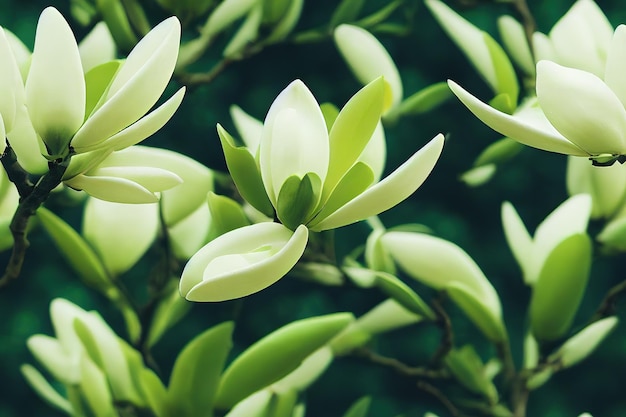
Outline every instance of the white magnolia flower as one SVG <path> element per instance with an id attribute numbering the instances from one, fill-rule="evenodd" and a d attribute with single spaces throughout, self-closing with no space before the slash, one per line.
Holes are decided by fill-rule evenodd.
<path id="1" fill-rule="evenodd" d="M 82 153 L 101 148 L 117 148 L 133 145 L 160 129 L 179 106 L 184 93 L 183 88 L 155 110 L 147 114 L 161 96 L 172 75 L 177 58 L 180 39 L 180 24 L 175 17 L 170 18 L 155 27 L 140 41 L 123 62 L 113 62 L 104 67 L 100 66 L 98 72 L 91 72 L 85 77 L 78 46 L 68 24 L 56 9 L 49 7 L 42 12 L 38 23 L 34 49 L 25 88 L 28 113 L 35 131 L 45 146 L 48 159 L 64 158 L 72 152 Z M 101 86 L 87 96 L 87 85 L 91 84 Z"/>
<path id="2" fill-rule="evenodd" d="M 626 26 L 620 25 L 614 33 L 606 62 L 606 68 L 602 79 L 590 72 L 578 69 L 565 67 L 550 61 L 540 61 L 537 65 L 537 100 L 530 99 L 525 103 L 512 115 L 499 111 L 476 98 L 453 81 L 449 81 L 450 87 L 454 93 L 478 118 L 495 130 L 523 144 L 548 151 L 578 156 L 589 156 L 598 164 L 609 164 L 626 153 L 626 84 L 622 75 L 626 69 Z"/>

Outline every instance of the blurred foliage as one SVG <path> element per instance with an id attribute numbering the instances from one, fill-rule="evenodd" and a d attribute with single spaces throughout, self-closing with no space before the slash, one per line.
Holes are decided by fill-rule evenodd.
<path id="1" fill-rule="evenodd" d="M 380 216 L 386 226 L 412 222 L 427 225 L 434 233 L 463 247 L 477 262 L 500 294 L 508 328 L 519 329 L 526 323 L 525 310 L 529 294 L 503 236 L 500 218 L 500 203 L 511 200 L 531 230 L 567 196 L 565 188 L 565 157 L 525 148 L 516 158 L 499 168 L 493 180 L 479 188 L 468 188 L 458 179 L 485 146 L 500 138 L 452 99 L 434 112 L 403 119 L 386 131 L 389 147 L 387 171 L 396 167 L 438 132 L 448 134 L 448 141 L 438 165 L 422 187 L 404 203 Z M 328 101 L 342 105 L 359 87 L 329 38 L 322 41 L 304 44 L 282 43 L 268 48 L 248 59 L 233 63 L 211 83 L 191 89 L 171 123 L 144 143 L 181 152 L 217 170 L 226 169 L 214 125 L 219 122 L 233 131 L 228 109 L 233 103 L 260 119 L 278 92 L 294 79 L 301 78 L 321 102 Z M 60 415 L 38 400 L 19 374 L 19 364 L 33 361 L 25 347 L 26 338 L 35 333 L 52 333 L 48 310 L 51 298 L 64 297 L 87 309 L 98 309 L 113 327 L 123 329 L 121 316 L 103 298 L 82 286 L 44 233 L 32 233 L 30 250 L 21 279 L 0 291 L 0 364 L 2 384 L 0 391 L 0 417 Z M 358 316 L 383 299 L 381 294 L 352 288 L 323 287 L 286 278 L 268 289 L 245 299 L 215 304 L 194 304 L 191 313 L 156 345 L 153 353 L 165 377 L 169 374 L 176 354 L 189 339 L 215 323 L 236 317 L 235 351 L 239 351 L 278 327 L 296 319 L 339 311 L 353 311 Z M 575 368 L 559 374 L 531 396 L 528 415 L 550 417 L 576 416 L 585 410 L 602 417 L 624 416 L 626 403 L 618 372 L 626 367 L 626 333 L 620 326 L 590 359 Z M 338 360 L 307 393 L 308 416 L 338 416 L 363 394 L 373 396 L 371 416 L 422 416 L 428 409 L 446 415 L 437 401 L 396 375 L 353 356 Z M 486 87 L 419 0 L 413 0 L 415 12 L 409 31 L 402 35 L 377 34 L 398 65 L 407 95 L 450 77 L 474 93 L 486 95 Z M 412 364 L 422 363 L 439 343 L 438 330 L 427 325 L 394 333 L 378 341 L 377 350 Z M 70 16 L 68 1 L 4 0 L 0 1 L 0 25 L 9 28 L 31 48 L 38 15 L 51 2 L 66 16 Z M 602 259 L 594 262 L 590 284 L 578 314 L 580 318 L 590 317 L 607 289 L 624 277 L 618 265 L 623 255 L 610 260 Z M 509 10 L 505 4 L 481 2 L 471 7 L 462 1 L 461 13 L 473 23 L 495 35 L 495 16 Z M 528 1 L 540 30 L 546 31 L 571 6 L 571 0 Z M 327 23 L 336 1 L 307 1 L 295 33 Z M 473 342 L 479 350 L 490 349 L 477 330 L 449 304 L 458 345 Z M 363 242 L 369 229 L 358 224 L 337 231 L 340 256 Z M 614 25 L 626 21 L 626 8 L 621 0 L 597 1 Z M 151 266 L 144 261 L 126 275 L 134 279 L 125 284 L 139 295 L 146 284 L 140 279 Z M 521 361 L 521 334 L 511 333 L 515 361 Z M 216 57 L 207 56 L 195 65 L 203 71 L 215 63 Z M 69 210 L 67 218 L 78 224 L 80 212 Z M 165 16 L 163 10 L 150 6 L 156 21 Z M 88 30 L 70 21 L 79 37 Z M 411 283 L 426 299 L 429 289 Z M 377 2 L 366 2 L 372 9 Z"/>

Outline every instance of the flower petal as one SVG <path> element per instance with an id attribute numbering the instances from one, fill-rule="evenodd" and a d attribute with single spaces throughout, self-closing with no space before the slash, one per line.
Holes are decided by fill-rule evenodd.
<path id="1" fill-rule="evenodd" d="M 329 157 L 329 143 L 328 134 L 322 112 L 315 98 L 302 81 L 296 80 L 283 90 L 274 101 L 269 110 L 264 123 L 263 135 L 261 139 L 259 163 L 264 184 L 270 198 L 275 204 L 279 192 L 286 179 L 293 175 L 303 176 L 309 172 L 315 173 L 323 182 L 327 173 Z"/>
<path id="2" fill-rule="evenodd" d="M 473 96 L 453 81 L 447 80 L 452 91 L 467 108 L 478 118 L 494 130 L 523 144 L 547 151 L 578 156 L 588 156 L 588 153 L 565 138 L 551 126 L 539 108 L 533 107 L 527 107 L 514 115 L 510 115 L 495 109 Z"/>
<path id="3" fill-rule="evenodd" d="M 376 37 L 366 30 L 355 25 L 341 24 L 334 30 L 334 40 L 340 52 L 356 77 L 363 85 L 368 84 L 383 75 L 388 90 L 387 94 L 392 96 L 386 100 L 384 111 L 399 104 L 403 97 L 403 88 L 398 69 L 389 53 Z"/>
<path id="4" fill-rule="evenodd" d="M 626 111 L 618 98 L 602 80 L 591 73 L 576 69 L 564 67 L 549 61 L 540 61 L 537 65 L 537 95 L 541 107 L 551 124 L 564 136 L 589 154 L 626 154 Z"/>
<path id="5" fill-rule="evenodd" d="M 75 38 L 68 24 L 60 13 L 54 7 L 48 7 L 42 13 L 39 19 L 30 69 L 26 84 L 26 103 L 34 128 L 44 141 L 51 156 L 64 154 L 72 136 L 83 123 L 84 117 L 86 95 L 83 71 Z"/>
<path id="6" fill-rule="evenodd" d="M 324 219 L 317 219 L 311 223 L 310 228 L 315 231 L 327 230 L 347 225 L 377 214 L 389 209 L 402 201 L 417 190 L 431 172 L 441 153 L 444 142 L 444 136 L 439 134 L 387 177 L 341 207 Z"/>
<path id="7" fill-rule="evenodd" d="M 626 80 L 624 76 L 626 72 L 626 25 L 619 25 L 615 30 L 611 44 L 604 74 L 604 81 L 618 97 L 622 103 L 626 108 Z"/>
<path id="8" fill-rule="evenodd" d="M 256 156 L 263 130 L 263 122 L 254 118 L 242 110 L 239 106 L 234 105 L 230 107 L 230 114 L 235 126 L 245 145 L 253 156 Z"/>
<path id="9" fill-rule="evenodd" d="M 4 123 L 4 127 L 8 133 L 12 130 L 14 121 L 18 112 L 23 107 L 25 96 L 23 84 L 19 69 L 11 46 L 3 30 L 0 26 L 0 91 L 2 91 L 0 98 L 0 114 Z"/>
<path id="10" fill-rule="evenodd" d="M 97 252 L 107 269 L 113 276 L 117 276 L 125 272 L 137 263 L 152 244 L 156 237 L 159 226 L 158 204 L 126 204 L 106 202 L 100 199 L 90 198 L 85 205 L 82 230 L 85 238 Z"/>
<path id="11" fill-rule="evenodd" d="M 116 51 L 115 43 L 111 34 L 105 22 L 101 21 L 94 26 L 93 28 L 78 45 L 79 51 L 84 72 L 86 73 L 95 66 L 102 64 L 115 59 Z"/>
<path id="12" fill-rule="evenodd" d="M 72 142 L 75 147 L 87 147 L 95 145 L 110 137 L 139 119 L 154 105 L 162 94 L 172 75 L 178 54 L 180 39 L 180 23 L 174 16 L 162 22 L 151 30 L 137 45 L 131 52 L 112 82 L 107 93 L 107 98 L 100 108 L 96 109 L 76 134 Z"/>
<path id="13" fill-rule="evenodd" d="M 255 224 L 237 229 L 227 233 L 208 243 L 189 260 L 182 273 L 180 284 L 180 291 L 189 301 L 221 301 L 243 297 L 257 292 L 271 285 L 288 273 L 301 257 L 308 239 L 308 229 L 302 225 L 293 232 L 281 224 L 268 222 Z"/>
<path id="14" fill-rule="evenodd" d="M 529 280 L 530 258 L 533 247 L 533 241 L 531 237 L 519 215 L 511 203 L 503 202 L 501 210 L 501 214 L 504 232 L 508 245 L 523 273 L 526 284 L 532 284 Z"/>
<path id="15" fill-rule="evenodd" d="M 91 176 L 81 174 L 63 182 L 68 186 L 77 190 L 83 190 L 93 197 L 113 202 L 140 204 L 157 202 L 159 199 L 153 192 L 133 181 L 124 178 Z"/>

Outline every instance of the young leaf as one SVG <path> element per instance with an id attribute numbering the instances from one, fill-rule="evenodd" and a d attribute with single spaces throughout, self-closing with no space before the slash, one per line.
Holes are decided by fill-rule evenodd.
<path id="1" fill-rule="evenodd" d="M 215 404 L 219 409 L 227 409 L 251 394 L 277 381 L 297 368 L 304 359 L 326 343 L 354 319 L 351 313 L 337 313 L 328 315 L 304 319 L 293 322 L 275 331 L 257 342 L 235 359 L 223 374 Z"/>
<path id="2" fill-rule="evenodd" d="M 188 343 L 178 356 L 175 362 L 170 379 L 166 399 L 166 407 L 168 415 L 182 417 L 192 417 L 211 416 L 216 392 L 222 371 L 228 354 L 232 346 L 231 336 L 234 326 L 233 322 L 224 322 L 207 330 Z"/>
<path id="3" fill-rule="evenodd" d="M 360 398 L 360 399 L 353 403 L 343 416 L 344 417 L 366 417 L 371 403 L 371 397 L 365 396 Z"/>

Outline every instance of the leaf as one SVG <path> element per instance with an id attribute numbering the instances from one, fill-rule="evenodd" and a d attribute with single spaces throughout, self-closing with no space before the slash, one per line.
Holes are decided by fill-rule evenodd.
<path id="1" fill-rule="evenodd" d="M 414 313 L 432 320 L 435 320 L 435 315 L 432 310 L 417 293 L 414 292 L 410 287 L 395 276 L 384 272 L 376 271 L 376 286 L 388 296 L 392 298 L 408 310 Z"/>
<path id="2" fill-rule="evenodd" d="M 42 207 L 37 210 L 36 215 L 59 249 L 62 255 L 79 275 L 86 284 L 104 293 L 112 287 L 112 283 L 107 273 L 103 264 L 94 251 L 82 237 L 67 223 L 47 209 Z"/>
<path id="3" fill-rule="evenodd" d="M 242 206 L 232 199 L 228 197 L 209 192 L 208 201 L 211 217 L 211 223 L 216 235 L 218 236 L 238 228 L 249 225 L 250 222 L 244 212 Z"/>
<path id="4" fill-rule="evenodd" d="M 274 209 L 267 194 L 259 171 L 255 160 L 251 153 L 244 147 L 235 147 L 233 137 L 218 124 L 217 128 L 219 137 L 221 142 L 229 172 L 240 194 L 245 200 L 262 213 L 269 217 L 274 217 Z"/>
<path id="5" fill-rule="evenodd" d="M 485 366 L 472 345 L 465 345 L 459 349 L 452 349 L 444 359 L 446 366 L 461 384 L 470 391 L 484 396 L 492 405 L 498 403 L 498 394 L 493 382 L 486 376 L 484 368 Z"/>
<path id="6" fill-rule="evenodd" d="M 166 398 L 168 415 L 180 417 L 192 417 L 211 416 L 214 405 L 215 396 L 225 362 L 232 345 L 231 339 L 234 326 L 234 322 L 224 322 L 209 329 L 197 336 L 185 346 L 176 359 L 171 375 Z"/>
<path id="7" fill-rule="evenodd" d="M 178 279 L 172 279 L 168 285 L 169 294 L 164 289 L 164 294 L 160 300 L 155 310 L 151 323 L 147 339 L 147 345 L 151 347 L 159 341 L 162 336 L 167 330 L 181 319 L 189 310 L 192 304 L 182 297 L 178 289 Z"/>
<path id="8" fill-rule="evenodd" d="M 402 115 L 415 115 L 428 112 L 434 109 L 446 101 L 453 96 L 446 82 L 438 82 L 424 88 L 413 94 L 401 102 L 397 111 Z"/>
<path id="9" fill-rule="evenodd" d="M 524 146 L 518 142 L 508 137 L 505 137 L 491 144 L 480 153 L 473 164 L 475 167 L 493 163 L 501 164 L 509 160 L 523 149 Z"/>
<path id="10" fill-rule="evenodd" d="M 371 403 L 371 397 L 365 396 L 360 398 L 360 399 L 353 403 L 343 416 L 344 417 L 366 417 Z"/>
<path id="11" fill-rule="evenodd" d="M 585 291 L 590 272 L 592 251 L 592 245 L 589 236 L 580 232 L 565 239 L 553 249 L 545 261 L 533 290 L 530 306 L 530 324 L 533 335 L 540 341 L 551 341 L 564 336 L 570 327 Z"/>
<path id="12" fill-rule="evenodd" d="M 334 28 L 339 25 L 343 23 L 348 23 L 353 21 L 357 18 L 361 11 L 363 7 L 365 0 L 341 0 L 333 12 L 329 24 L 330 28 Z"/>
<path id="13" fill-rule="evenodd" d="M 86 99 L 85 118 L 89 117 L 97 106 L 105 94 L 113 78 L 121 65 L 121 61 L 111 61 L 97 66 L 88 71 L 85 75 L 86 93 Z"/>
<path id="14" fill-rule="evenodd" d="M 481 331 L 490 341 L 498 343 L 507 339 L 507 334 L 501 317 L 494 312 L 486 303 L 484 300 L 477 297 L 478 294 L 462 283 L 458 282 L 452 282 L 444 289 L 451 298 L 464 312 L 468 317 Z"/>
<path id="15" fill-rule="evenodd" d="M 510 101 L 507 113 L 512 114 L 516 108 L 519 94 L 519 83 L 515 71 L 511 62 L 501 46 L 488 34 L 485 31 L 483 34 L 484 40 L 491 58 L 493 67 L 495 71 L 496 83 L 496 93 L 507 95 Z"/>
<path id="16" fill-rule="evenodd" d="M 118 47 L 123 51 L 130 51 L 138 41 L 138 39 L 131 26 L 126 15 L 123 4 L 120 0 L 96 0 L 97 7 L 103 19 L 106 23 Z"/>
<path id="17" fill-rule="evenodd" d="M 250 347 L 235 359 L 223 374 L 215 404 L 219 409 L 227 409 L 251 394 L 277 381 L 297 368 L 305 358 L 325 344 L 355 319 L 351 313 L 338 313 L 328 315 L 304 319 L 292 322 L 263 338 Z"/>

